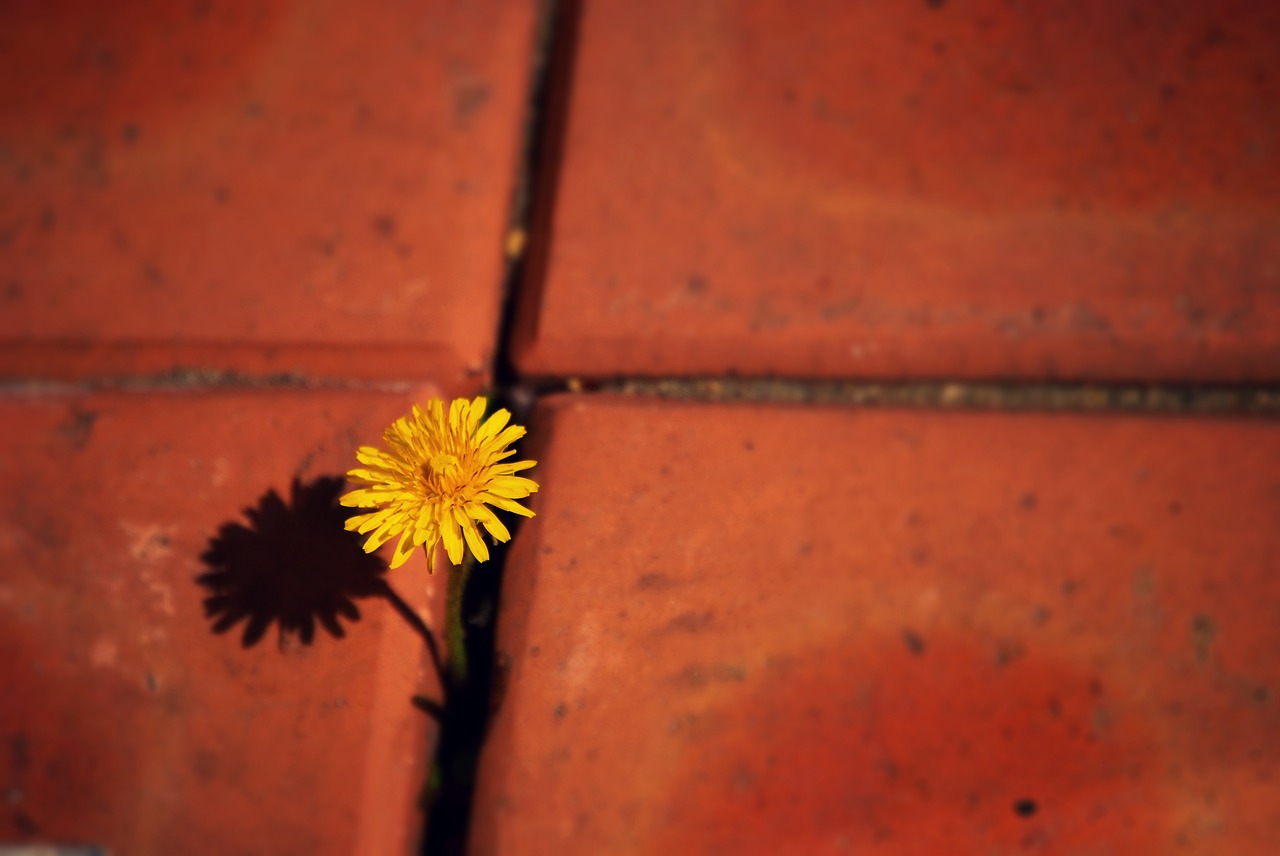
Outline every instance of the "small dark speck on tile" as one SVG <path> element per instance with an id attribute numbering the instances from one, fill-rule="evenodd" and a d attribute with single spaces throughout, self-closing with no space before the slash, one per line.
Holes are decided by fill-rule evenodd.
<path id="1" fill-rule="evenodd" d="M 1039 808 L 1037 803 L 1034 799 L 1024 798 L 1015 801 L 1013 805 L 1014 812 L 1019 816 L 1024 818 L 1028 818 L 1036 814 Z"/>
<path id="2" fill-rule="evenodd" d="M 929 8 L 936 9 L 940 9 L 944 7 L 946 0 L 926 0 L 926 4 Z"/>
<path id="3" fill-rule="evenodd" d="M 1252 696 L 1254 701 L 1261 704 L 1270 700 L 1270 692 L 1267 686 L 1259 686 L 1253 691 Z"/>
<path id="4" fill-rule="evenodd" d="M 124 125 L 121 130 L 121 138 L 124 143 L 129 144 L 136 143 L 140 135 L 140 128 L 138 124 L 131 122 Z"/>
<path id="5" fill-rule="evenodd" d="M 672 579 L 661 573 L 651 572 L 640 576 L 636 581 L 636 588 L 642 590 L 656 590 L 669 588 L 673 583 Z"/>
<path id="6" fill-rule="evenodd" d="M 535 645 L 530 647 L 529 654 L 530 658 L 535 658 L 539 656 L 541 652 L 540 646 Z"/>
<path id="7" fill-rule="evenodd" d="M 56 428 L 57 432 L 70 443 L 73 449 L 78 450 L 82 449 L 89 443 L 98 415 L 95 411 L 73 409 L 69 417 Z"/>
<path id="8" fill-rule="evenodd" d="M 217 204 L 224 205 L 228 203 L 230 199 L 230 189 L 225 185 L 219 185 L 214 189 L 213 196 L 214 200 Z"/>
<path id="9" fill-rule="evenodd" d="M 10 736 L 10 749 L 12 768 L 15 772 L 22 772 L 29 766 L 31 758 L 30 753 L 30 744 L 26 734 L 19 732 Z"/>
<path id="10" fill-rule="evenodd" d="M 1019 506 L 1025 510 L 1034 510 L 1037 506 L 1038 501 L 1036 495 L 1032 493 L 1028 493 L 1021 496 L 1019 500 Z"/>
<path id="11" fill-rule="evenodd" d="M 1180 502 L 1174 501 L 1169 503 L 1168 508 L 1169 515 L 1178 515 L 1182 513 L 1183 508 Z"/>
<path id="12" fill-rule="evenodd" d="M 16 300 L 21 298 L 24 294 L 24 288 L 22 283 L 16 280 L 12 280 L 5 283 L 0 292 L 4 299 L 9 300 Z"/>
<path id="13" fill-rule="evenodd" d="M 243 111 L 244 115 L 248 117 L 255 118 L 262 116 L 265 111 L 263 106 L 260 102 L 254 101 L 250 101 L 245 104 Z"/>
<path id="14" fill-rule="evenodd" d="M 1193 617 L 1191 630 L 1193 645 L 1195 649 L 1197 660 L 1202 663 L 1206 662 L 1218 630 L 1216 622 L 1208 615 L 1200 614 Z"/>
<path id="15" fill-rule="evenodd" d="M 397 225 L 395 218 L 386 214 L 373 217 L 372 224 L 373 228 L 381 237 L 388 238 L 392 237 L 396 233 Z"/>
<path id="16" fill-rule="evenodd" d="M 556 719 L 563 719 L 567 714 L 567 706 L 564 702 L 560 702 L 554 709 L 553 713 Z"/>
<path id="17" fill-rule="evenodd" d="M 753 441 L 749 440 L 743 442 L 743 447 L 745 451 L 754 451 L 755 447 Z"/>
<path id="18" fill-rule="evenodd" d="M 686 281 L 686 290 L 692 294 L 704 294 L 708 289 L 708 283 L 705 277 L 698 274 L 691 274 Z"/>
<path id="19" fill-rule="evenodd" d="M 471 81 L 457 86 L 454 93 L 454 113 L 457 118 L 464 121 L 468 119 L 480 110 L 491 98 L 491 89 L 487 83 L 476 81 Z"/>
<path id="20" fill-rule="evenodd" d="M 119 62 L 115 52 L 108 48 L 102 48 L 93 55 L 93 62 L 100 70 L 111 72 L 117 70 L 119 66 Z"/>
<path id="21" fill-rule="evenodd" d="M 41 211 L 39 226 L 42 231 L 51 231 L 56 224 L 57 218 L 56 210 L 52 208 L 46 208 Z"/>
<path id="22" fill-rule="evenodd" d="M 1025 654 L 1025 647 L 1019 642 L 1006 640 L 998 643 L 996 648 L 995 659 L 995 664 L 997 668 L 1002 668 L 1022 658 Z"/>
<path id="23" fill-rule="evenodd" d="M 166 278 L 162 271 L 154 264 L 149 262 L 143 264 L 142 268 L 143 274 L 148 284 L 155 286 L 160 286 L 165 283 Z"/>
<path id="24" fill-rule="evenodd" d="M 1074 595 L 1079 589 L 1079 584 L 1076 580 L 1070 579 L 1065 579 L 1061 585 L 1061 590 L 1064 595 L 1069 596 Z"/>
<path id="25" fill-rule="evenodd" d="M 13 824 L 23 835 L 32 836 L 39 834 L 41 828 L 31 817 L 21 810 L 16 810 L 13 815 Z"/>
<path id="26" fill-rule="evenodd" d="M 901 636 L 902 640 L 910 653 L 917 656 L 922 655 L 926 649 L 926 644 L 923 638 L 916 632 L 909 628 L 903 628 Z"/>

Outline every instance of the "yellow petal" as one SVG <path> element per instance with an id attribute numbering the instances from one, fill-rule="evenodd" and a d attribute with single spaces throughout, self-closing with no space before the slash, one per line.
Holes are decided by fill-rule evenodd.
<path id="1" fill-rule="evenodd" d="M 360 481 L 372 484 L 398 484 L 401 480 L 400 474 L 386 469 L 375 468 L 373 469 L 353 469 L 347 472 L 347 479 L 351 481 Z"/>
<path id="2" fill-rule="evenodd" d="M 379 527 L 391 517 L 395 513 L 395 509 L 390 507 L 382 509 L 371 514 L 360 516 L 361 523 L 357 526 L 356 531 L 363 534 Z"/>
<path id="3" fill-rule="evenodd" d="M 362 446 L 357 450 L 356 457 L 359 462 L 368 466 L 389 469 L 396 469 L 401 462 L 391 455 L 375 447 L 369 446 Z"/>
<path id="4" fill-rule="evenodd" d="M 504 510 L 526 517 L 534 517 L 535 513 L 510 499 L 499 496 L 486 492 L 482 492 L 477 495 L 477 499 Z"/>
<path id="5" fill-rule="evenodd" d="M 366 553 L 372 553 L 401 531 L 397 528 L 386 524 L 373 531 L 368 537 L 363 548 Z"/>
<path id="6" fill-rule="evenodd" d="M 412 553 L 415 547 L 410 531 L 406 530 L 402 536 L 396 547 L 389 565 L 390 569 L 395 569 L 404 564 Z"/>
<path id="7" fill-rule="evenodd" d="M 422 544 L 427 561 L 428 573 L 433 575 L 434 571 L 434 562 L 437 551 L 436 548 L 439 543 L 439 538 L 433 536 Z"/>
<path id="8" fill-rule="evenodd" d="M 383 440 L 390 447 L 403 451 L 412 450 L 412 439 L 415 433 L 408 417 L 402 417 L 394 422 L 383 434 Z"/>
<path id="9" fill-rule="evenodd" d="M 404 491 L 392 490 L 360 489 L 349 493 L 341 497 L 339 502 L 342 506 L 351 507 L 378 507 L 403 495 Z"/>
<path id="10" fill-rule="evenodd" d="M 467 512 L 472 518 L 481 522 L 492 537 L 501 542 L 506 542 L 510 540 L 510 534 L 505 526 L 490 509 L 481 503 L 474 502 L 468 504 L 466 508 Z"/>
<path id="11" fill-rule="evenodd" d="M 441 537 L 450 560 L 455 565 L 460 565 L 464 552 L 463 542 L 459 534 L 456 522 L 448 510 L 443 510 L 438 520 Z"/>
<path id="12" fill-rule="evenodd" d="M 393 507 L 385 510 L 389 513 L 375 525 L 384 525 L 397 532 L 403 529 L 407 530 L 411 528 L 409 525 L 410 520 L 408 515 L 404 512 Z M 367 523 L 359 530 L 362 533 L 372 530 L 374 526 Z"/>
<path id="13" fill-rule="evenodd" d="M 489 558 L 489 550 L 480 537 L 474 523 L 466 513 L 460 508 L 455 508 L 453 514 L 460 527 L 466 543 L 478 561 L 483 562 Z"/>
<path id="14" fill-rule="evenodd" d="M 481 451 L 495 453 L 526 435 L 526 430 L 523 426 L 513 425 L 504 429 L 494 437 L 486 441 L 481 447 Z"/>
<path id="15" fill-rule="evenodd" d="M 494 465 L 490 468 L 490 472 L 495 475 L 508 475 L 534 467 L 538 462 L 528 460 Z"/>
<path id="16" fill-rule="evenodd" d="M 470 404 L 470 409 L 466 423 L 466 434 L 469 436 L 474 436 L 480 423 L 482 417 L 487 406 L 487 399 L 482 396 L 477 396 Z"/>
<path id="17" fill-rule="evenodd" d="M 508 422 L 511 415 L 507 409 L 500 409 L 490 416 L 484 423 L 476 434 L 477 441 L 482 442 L 496 435 Z"/>
<path id="18" fill-rule="evenodd" d="M 348 518 L 344 521 L 344 529 L 348 531 L 356 531 L 366 521 L 381 511 L 376 513 L 356 515 Z"/>
<path id="19" fill-rule="evenodd" d="M 415 532 L 423 534 L 424 538 L 434 527 L 435 521 L 435 511 L 434 506 L 425 503 L 421 508 L 417 519 L 414 526 Z"/>
<path id="20" fill-rule="evenodd" d="M 459 398 L 452 400 L 449 411 L 449 426 L 451 430 L 455 435 L 460 432 L 464 415 L 464 411 L 467 407 L 469 403 L 467 400 Z"/>
<path id="21" fill-rule="evenodd" d="M 537 491 L 539 487 L 537 483 L 529 479 L 516 476 L 497 476 L 486 487 L 487 491 L 496 495 L 508 498 L 523 498 Z"/>

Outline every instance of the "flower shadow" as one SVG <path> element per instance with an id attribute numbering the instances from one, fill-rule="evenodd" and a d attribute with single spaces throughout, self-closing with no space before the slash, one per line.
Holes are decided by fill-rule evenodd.
<path id="1" fill-rule="evenodd" d="M 305 484 L 294 478 L 287 503 L 275 490 L 269 490 L 254 507 L 244 510 L 248 523 L 233 520 L 222 524 L 200 559 L 209 569 L 195 580 L 210 592 L 202 604 L 215 634 L 225 634 L 242 623 L 241 643 L 246 649 L 260 642 L 274 623 L 281 646 L 291 635 L 304 644 L 312 644 L 318 627 L 339 640 L 347 635 L 343 623 L 360 621 L 359 598 L 383 597 L 424 636 L 434 657 L 435 641 L 429 630 L 386 582 L 387 564 L 377 555 L 363 552 L 360 535 L 345 530 L 343 524 L 353 511 L 337 504 L 346 482 L 330 475 Z"/>

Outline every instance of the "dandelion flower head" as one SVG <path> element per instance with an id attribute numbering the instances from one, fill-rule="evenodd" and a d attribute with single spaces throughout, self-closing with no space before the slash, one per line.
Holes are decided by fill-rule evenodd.
<path id="1" fill-rule="evenodd" d="M 425 409 L 414 404 L 411 414 L 395 421 L 382 435 L 387 450 L 363 445 L 356 454 L 362 467 L 348 472 L 349 481 L 364 486 L 341 497 L 344 506 L 376 510 L 347 519 L 346 528 L 369 536 L 364 545 L 365 552 L 372 552 L 399 534 L 390 567 L 394 569 L 402 565 L 419 545 L 425 548 L 429 571 L 436 545 L 442 542 L 452 564 L 460 564 L 468 547 L 478 561 L 486 561 L 490 553 L 477 524 L 499 542 L 509 541 L 510 533 L 489 506 L 530 518 L 535 513 L 516 502 L 539 490 L 537 482 L 515 474 L 534 466 L 535 461 L 506 461 L 516 450 L 506 448 L 525 434 L 523 426 L 509 425 L 510 413 L 502 408 L 482 422 L 487 403 L 484 397 L 455 400 L 447 407 L 438 399 L 429 400 Z"/>

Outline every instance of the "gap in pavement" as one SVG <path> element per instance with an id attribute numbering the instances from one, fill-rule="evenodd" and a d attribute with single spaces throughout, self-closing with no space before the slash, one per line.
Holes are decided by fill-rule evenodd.
<path id="1" fill-rule="evenodd" d="M 510 355 L 511 332 L 519 312 L 518 297 L 527 283 L 540 282 L 546 252 L 530 245 L 529 235 L 546 235 L 544 224 L 554 202 L 568 84 L 571 77 L 578 12 L 576 0 L 541 0 L 527 102 L 527 115 L 504 246 L 507 262 L 493 356 L 491 406 L 509 409 L 516 423 L 527 425 L 535 400 L 535 390 L 521 382 Z M 491 717 L 493 694 L 504 683 L 505 669 L 495 656 L 497 605 L 510 542 L 492 545 L 490 561 L 467 576 L 461 612 L 468 673 L 463 684 L 453 686 L 440 715 L 440 728 L 430 774 L 436 798 L 428 807 L 421 852 L 426 856 L 460 856 L 466 854 L 478 761 Z M 523 521 L 518 518 L 508 522 L 513 542 Z"/>

